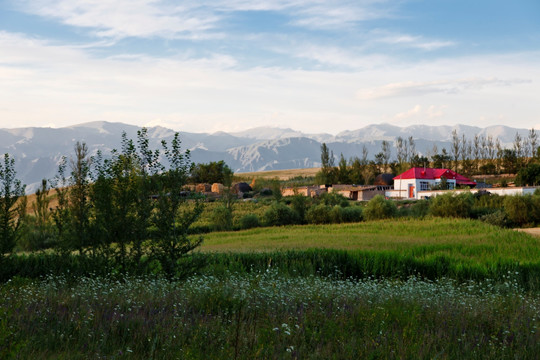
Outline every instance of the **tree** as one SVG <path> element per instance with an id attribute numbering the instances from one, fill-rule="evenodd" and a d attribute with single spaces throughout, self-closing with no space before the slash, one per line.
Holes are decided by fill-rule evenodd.
<path id="1" fill-rule="evenodd" d="M 81 255 L 86 253 L 91 240 L 89 228 L 90 222 L 90 204 L 89 200 L 90 186 L 90 166 L 91 160 L 88 153 L 87 145 L 84 143 L 77 142 L 75 146 L 75 158 L 71 160 L 71 172 L 69 196 L 69 206 L 71 217 L 71 231 L 68 246 L 70 249 L 77 250 Z"/>
<path id="2" fill-rule="evenodd" d="M 443 148 L 440 154 L 436 154 L 432 156 L 431 160 L 434 168 L 447 168 L 451 162 L 452 160 L 451 156 L 448 154 L 445 148 Z"/>
<path id="3" fill-rule="evenodd" d="M 316 180 L 319 184 L 323 184 L 328 185 L 334 183 L 336 179 L 334 165 L 334 155 L 332 151 L 330 151 L 326 144 L 327 143 L 322 143 L 321 148 L 321 169 L 316 175 Z"/>
<path id="4" fill-rule="evenodd" d="M 55 239 L 51 222 L 51 212 L 49 208 L 50 201 L 49 196 L 50 189 L 47 180 L 43 178 L 41 186 L 35 193 L 36 196 L 32 206 L 34 216 L 25 216 L 26 233 L 22 240 L 19 244 L 26 250 L 31 250 L 31 251 L 44 249 L 54 245 Z"/>
<path id="5" fill-rule="evenodd" d="M 400 167 L 400 170 L 403 170 L 404 166 L 404 163 L 408 162 L 407 161 L 407 149 L 406 144 L 403 139 L 404 138 L 398 137 L 397 137 L 395 141 L 396 153 L 397 161 Z"/>
<path id="6" fill-rule="evenodd" d="M 527 166 L 521 168 L 518 172 L 516 178 L 516 185 L 521 186 L 536 186 L 540 185 L 540 164 L 532 163 Z"/>
<path id="7" fill-rule="evenodd" d="M 391 147 L 389 142 L 385 140 L 383 140 L 381 146 L 382 146 L 383 162 L 384 168 L 382 172 L 386 172 L 388 168 L 389 161 L 391 156 Z"/>
<path id="8" fill-rule="evenodd" d="M 51 182 L 56 194 L 58 205 L 52 211 L 52 216 L 56 230 L 57 244 L 56 250 L 67 254 L 69 251 L 67 244 L 68 233 L 70 217 L 69 204 L 69 185 L 68 180 L 66 177 L 66 171 L 67 161 L 65 157 L 62 157 L 58 166 L 57 174 Z"/>
<path id="9" fill-rule="evenodd" d="M 350 170 L 347 165 L 347 162 L 345 158 L 342 153 L 341 153 L 337 171 L 337 180 L 339 184 L 345 184 L 350 183 Z"/>
<path id="10" fill-rule="evenodd" d="M 513 148 L 516 158 L 515 168 L 514 172 L 521 168 L 523 164 L 525 153 L 524 155 L 524 151 L 527 146 L 524 142 L 523 139 L 517 131 L 514 138 Z"/>
<path id="11" fill-rule="evenodd" d="M 454 161 L 454 171 L 456 171 L 457 173 L 458 167 L 458 162 L 460 157 L 461 151 L 462 148 L 460 144 L 461 143 L 456 129 L 455 128 L 452 132 L 452 154 Z"/>
<path id="12" fill-rule="evenodd" d="M 503 151 L 502 149 L 502 166 L 507 173 L 515 173 L 516 171 L 517 158 L 515 150 L 508 149 L 504 149 Z"/>
<path id="13" fill-rule="evenodd" d="M 163 140 L 162 145 L 165 157 L 168 162 L 168 170 L 160 174 L 157 179 L 158 196 L 155 210 L 152 217 L 152 223 L 155 228 L 151 250 L 152 256 L 160 262 L 165 272 L 170 276 L 181 275 L 176 273 L 178 261 L 197 247 L 202 243 L 202 237 L 190 238 L 188 233 L 189 227 L 198 219 L 204 207 L 200 201 L 195 201 L 194 206 L 185 208 L 180 211 L 186 199 L 183 192 L 183 188 L 187 181 L 190 167 L 190 150 L 182 151 L 180 138 L 177 132 L 169 145 Z"/>
<path id="14" fill-rule="evenodd" d="M 534 128 L 531 128 L 531 129 L 528 134 L 528 143 L 530 148 L 529 152 L 531 157 L 534 158 L 536 157 L 536 150 L 538 146 L 538 136 Z"/>
<path id="15" fill-rule="evenodd" d="M 19 202 L 20 206 L 17 206 L 19 199 L 25 195 L 25 185 L 21 184 L 20 180 L 16 179 L 15 162 L 7 153 L 4 156 L 4 161 L 0 165 L 0 262 L 6 253 L 11 252 L 20 233 L 21 220 L 26 210 L 25 202 Z"/>
<path id="16" fill-rule="evenodd" d="M 480 159 L 481 161 L 483 151 L 482 150 L 482 138 L 477 135 L 479 134 L 475 134 L 473 142 L 473 154 L 474 170 L 478 172 L 480 165 Z"/>
<path id="17" fill-rule="evenodd" d="M 223 184 L 227 175 L 233 171 L 227 166 L 223 160 L 221 160 L 217 162 L 211 162 L 207 164 L 196 164 L 192 167 L 190 172 L 191 176 L 190 181 L 194 183 L 219 183 Z"/>
<path id="18" fill-rule="evenodd" d="M 408 162 L 411 162 L 414 157 L 417 156 L 417 150 L 416 152 L 415 142 L 412 136 L 411 135 L 408 139 L 408 152 L 407 156 Z"/>

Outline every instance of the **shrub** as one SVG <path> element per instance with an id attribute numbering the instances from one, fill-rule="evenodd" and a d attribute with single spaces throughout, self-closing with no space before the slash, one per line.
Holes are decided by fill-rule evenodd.
<path id="1" fill-rule="evenodd" d="M 350 205 L 349 200 L 342 195 L 336 192 L 329 192 L 321 194 L 319 198 L 321 203 L 323 203 L 326 205 L 333 206 L 338 205 L 342 207 L 346 207 Z"/>
<path id="2" fill-rule="evenodd" d="M 311 224 L 327 224 L 332 222 L 331 211 L 333 207 L 331 207 L 322 203 L 321 204 L 310 207 L 306 213 L 306 221 Z"/>
<path id="3" fill-rule="evenodd" d="M 290 198 L 291 202 L 291 206 L 293 210 L 297 215 L 299 223 L 303 223 L 305 222 L 306 212 L 308 208 L 308 204 L 309 200 L 310 199 L 305 196 L 301 195 L 297 194 L 299 195 L 295 195 Z"/>
<path id="4" fill-rule="evenodd" d="M 343 210 L 344 208 L 338 205 L 336 205 L 332 207 L 330 211 L 330 218 L 332 223 L 340 223 L 344 220 L 342 218 L 343 214 Z"/>
<path id="5" fill-rule="evenodd" d="M 395 216 L 397 212 L 397 208 L 393 201 L 387 200 L 381 195 L 377 195 L 369 201 L 364 211 L 364 218 L 367 220 L 376 220 L 381 219 L 390 218 Z"/>
<path id="6" fill-rule="evenodd" d="M 430 209 L 429 209 L 432 215 L 440 217 L 448 217 L 465 218 L 470 217 L 471 211 L 474 203 L 474 199 L 472 193 L 462 193 L 458 194 L 449 193 L 441 195 L 435 197 L 431 200 Z"/>
<path id="7" fill-rule="evenodd" d="M 214 229 L 219 231 L 232 229 L 232 211 L 227 207 L 223 206 L 219 206 L 213 209 L 211 216 L 211 221 L 213 225 Z"/>
<path id="8" fill-rule="evenodd" d="M 482 194 L 476 193 L 474 197 L 475 201 L 474 207 L 482 207 L 496 209 L 502 209 L 503 207 L 504 196 L 501 196 L 496 194 L 492 194 L 488 191 Z"/>
<path id="9" fill-rule="evenodd" d="M 414 217 L 415 218 L 424 218 L 429 212 L 429 201 L 425 200 L 419 200 L 412 205 L 410 209 L 410 216 Z"/>
<path id="10" fill-rule="evenodd" d="M 497 211 L 484 215 L 478 218 L 482 221 L 495 226 L 504 227 L 508 227 L 510 226 L 510 222 L 504 210 L 497 210 Z"/>
<path id="11" fill-rule="evenodd" d="M 258 227 L 260 226 L 260 224 L 258 216 L 254 214 L 247 214 L 240 218 L 240 228 L 243 229 L 248 229 Z"/>
<path id="12" fill-rule="evenodd" d="M 359 206 L 351 206 L 343 208 L 342 209 L 341 215 L 343 223 L 344 222 L 358 222 L 362 221 L 363 209 Z"/>
<path id="13" fill-rule="evenodd" d="M 274 202 L 264 214 L 264 221 L 267 226 L 278 226 L 294 224 L 298 222 L 298 218 L 296 213 L 289 207 L 283 204 L 278 202 Z"/>
<path id="14" fill-rule="evenodd" d="M 510 221 L 515 224 L 521 226 L 525 224 L 529 223 L 533 221 L 531 214 L 532 206 L 532 200 L 530 196 L 513 195 L 511 196 L 507 196 L 504 200 L 504 209 Z"/>

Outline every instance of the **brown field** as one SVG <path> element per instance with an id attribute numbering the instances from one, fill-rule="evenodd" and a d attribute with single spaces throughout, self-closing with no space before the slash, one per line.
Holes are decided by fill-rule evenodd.
<path id="1" fill-rule="evenodd" d="M 27 202 L 26 213 L 32 215 L 34 214 L 34 204 L 36 200 L 36 193 L 27 195 Z M 56 195 L 56 191 L 52 188 L 49 192 L 48 197 L 50 202 L 49 203 L 49 208 L 55 209 L 58 205 L 58 201 Z"/>
<path id="2" fill-rule="evenodd" d="M 236 178 L 247 179 L 260 178 L 267 179 L 271 179 L 288 180 L 295 177 L 300 176 L 308 177 L 311 176 L 315 176 L 320 169 L 321 168 L 308 168 L 304 169 L 299 169 L 277 170 L 256 172 L 236 173 L 235 176 Z"/>

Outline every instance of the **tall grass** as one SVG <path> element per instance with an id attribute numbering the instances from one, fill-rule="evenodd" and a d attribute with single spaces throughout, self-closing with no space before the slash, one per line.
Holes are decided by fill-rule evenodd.
<path id="1" fill-rule="evenodd" d="M 456 284 L 453 280 L 423 281 L 413 276 L 404 281 L 366 279 L 359 281 L 348 279 L 341 280 L 317 277 L 289 277 L 272 270 L 241 275 L 229 274 L 223 277 L 197 276 L 181 282 L 135 277 L 112 280 L 108 278 L 80 278 L 74 283 L 63 277 L 51 277 L 35 281 L 11 281 L 0 286 L 0 358 L 64 359 L 211 359 L 350 359 L 354 358 L 423 359 L 443 358 L 456 359 L 475 358 L 482 359 L 505 358 L 535 359 L 540 349 L 539 321 L 540 297 L 525 293 L 511 277 L 500 283 L 489 282 Z"/>

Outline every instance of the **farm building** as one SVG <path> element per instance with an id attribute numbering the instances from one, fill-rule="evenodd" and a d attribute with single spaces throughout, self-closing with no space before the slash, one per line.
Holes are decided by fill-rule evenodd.
<path id="1" fill-rule="evenodd" d="M 362 201 L 367 201 L 371 200 L 374 196 L 379 194 L 384 195 L 386 190 L 390 189 L 391 187 L 387 185 L 367 185 L 363 186 L 355 185 L 332 185 L 329 191 L 338 193 L 351 200 Z"/>
<path id="2" fill-rule="evenodd" d="M 322 193 L 327 191 L 326 187 L 314 186 L 300 186 L 298 187 L 291 187 L 283 188 L 282 191 L 282 195 L 285 196 L 292 196 L 297 194 L 309 197 L 312 197 L 320 195 Z"/>
<path id="3" fill-rule="evenodd" d="M 403 198 L 420 198 L 419 193 L 423 191 L 429 191 L 439 186 L 442 181 L 446 181 L 447 189 L 454 189 L 460 186 L 474 187 L 477 183 L 462 175 L 461 175 L 450 169 L 446 169 L 424 168 L 416 167 L 410 169 L 403 173 L 394 177 L 394 190 L 386 193 L 392 197 Z"/>

